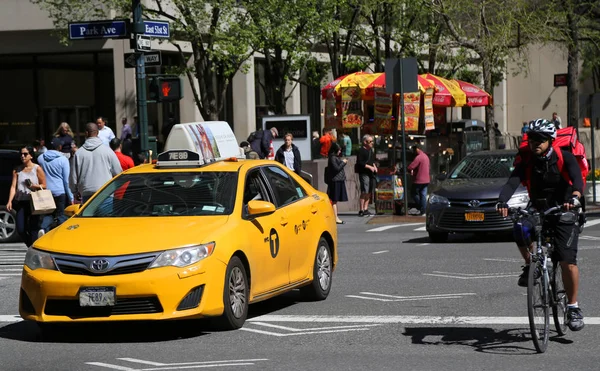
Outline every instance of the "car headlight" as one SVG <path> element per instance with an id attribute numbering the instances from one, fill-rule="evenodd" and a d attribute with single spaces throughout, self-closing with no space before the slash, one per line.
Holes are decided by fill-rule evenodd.
<path id="1" fill-rule="evenodd" d="M 30 247 L 26 253 L 24 264 L 26 266 L 32 270 L 40 269 L 57 270 L 57 268 L 51 255 L 47 253 L 40 251 Z"/>
<path id="2" fill-rule="evenodd" d="M 529 195 L 526 193 L 520 193 L 512 196 L 507 203 L 509 207 L 520 208 L 518 207 L 525 208 L 529 202 Z"/>
<path id="3" fill-rule="evenodd" d="M 435 194 L 431 194 L 431 195 L 429 198 L 429 203 L 432 204 L 449 204 L 449 202 L 448 198 Z"/>
<path id="4" fill-rule="evenodd" d="M 160 254 L 148 268 L 153 268 L 169 266 L 184 267 L 195 263 L 211 255 L 214 250 L 216 243 L 212 242 L 206 244 L 193 246 L 166 251 Z"/>

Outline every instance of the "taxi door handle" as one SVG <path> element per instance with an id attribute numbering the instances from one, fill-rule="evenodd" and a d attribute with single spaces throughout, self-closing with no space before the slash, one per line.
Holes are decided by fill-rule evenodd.
<path id="1" fill-rule="evenodd" d="M 288 219 L 284 217 L 282 217 L 280 221 L 280 223 L 283 227 L 284 226 L 288 224 Z"/>
<path id="2" fill-rule="evenodd" d="M 318 212 L 318 208 L 314 205 L 312 205 L 310 211 L 312 212 L 310 213 L 316 214 Z"/>

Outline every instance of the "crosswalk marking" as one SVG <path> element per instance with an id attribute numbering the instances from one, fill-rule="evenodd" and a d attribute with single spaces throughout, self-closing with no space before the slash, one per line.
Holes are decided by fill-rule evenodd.
<path id="1" fill-rule="evenodd" d="M 24 244 L 20 243 L 21 244 L 4 244 L 0 246 L 0 280 L 15 277 L 20 277 L 27 249 Z"/>

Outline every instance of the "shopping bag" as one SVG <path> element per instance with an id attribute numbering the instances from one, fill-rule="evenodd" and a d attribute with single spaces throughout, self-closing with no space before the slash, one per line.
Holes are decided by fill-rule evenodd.
<path id="1" fill-rule="evenodd" d="M 31 209 L 33 215 L 50 214 L 56 209 L 56 207 L 52 193 L 50 190 L 42 189 L 31 193 Z"/>

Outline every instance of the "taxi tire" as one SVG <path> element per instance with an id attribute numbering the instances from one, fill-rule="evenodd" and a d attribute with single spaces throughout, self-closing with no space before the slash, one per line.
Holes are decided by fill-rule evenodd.
<path id="1" fill-rule="evenodd" d="M 245 268 L 242 262 L 237 256 L 233 256 L 230 260 L 226 270 L 225 283 L 223 292 L 224 314 L 219 318 L 218 325 L 221 330 L 233 330 L 241 328 L 244 324 L 248 314 L 248 299 L 249 295 L 248 276 Z M 237 268 L 241 274 L 244 285 L 244 293 L 245 301 L 242 310 L 242 314 L 239 318 L 235 316 L 232 310 L 231 305 L 229 289 L 229 281 L 231 278 L 232 272 Z"/>
<path id="2" fill-rule="evenodd" d="M 300 289 L 301 293 L 307 300 L 316 301 L 321 301 L 327 298 L 331 289 L 333 268 L 332 265 L 333 262 L 331 253 L 331 249 L 326 239 L 322 237 L 319 241 L 313 264 L 313 281 L 309 285 L 305 286 Z M 318 274 L 319 268 L 318 260 L 321 249 L 326 249 L 329 260 L 330 267 L 329 276 L 329 283 L 327 288 L 323 289 L 321 286 Z"/>

